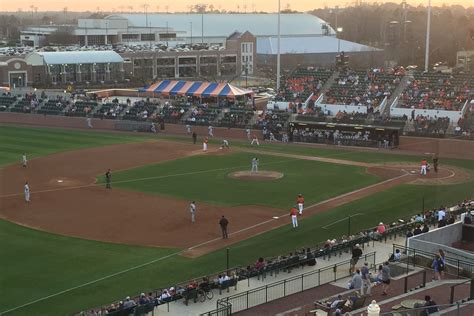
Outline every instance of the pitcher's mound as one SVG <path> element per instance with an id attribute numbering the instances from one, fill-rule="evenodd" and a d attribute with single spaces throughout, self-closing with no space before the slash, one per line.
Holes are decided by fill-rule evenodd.
<path id="1" fill-rule="evenodd" d="M 236 179 L 242 180 L 257 181 L 270 181 L 279 179 L 283 177 L 283 173 L 272 171 L 260 171 L 256 172 L 246 171 L 238 171 L 229 174 L 229 177 Z"/>

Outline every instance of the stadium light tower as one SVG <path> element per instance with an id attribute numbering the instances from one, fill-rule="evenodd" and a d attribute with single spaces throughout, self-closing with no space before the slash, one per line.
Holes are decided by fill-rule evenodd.
<path id="1" fill-rule="evenodd" d="M 277 34 L 278 32 L 277 39 L 277 75 L 276 90 L 277 94 L 280 89 L 280 83 L 281 77 L 280 79 L 281 73 L 281 55 L 280 57 L 281 51 L 281 22 L 281 0 L 278 0 L 278 21 Z"/>
<path id="2" fill-rule="evenodd" d="M 429 68 L 429 56 L 430 42 L 431 22 L 431 0 L 428 0 L 428 4 L 427 23 L 426 41 L 425 54 L 425 72 L 428 72 Z"/>

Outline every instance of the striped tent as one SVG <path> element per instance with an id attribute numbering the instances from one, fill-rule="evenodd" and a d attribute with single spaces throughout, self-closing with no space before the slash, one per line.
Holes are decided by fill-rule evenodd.
<path id="1" fill-rule="evenodd" d="M 206 98 L 212 97 L 229 98 L 233 98 L 246 95 L 253 95 L 253 91 L 251 90 L 239 88 L 228 83 L 184 81 L 182 80 L 164 80 L 162 81 L 158 81 L 146 87 L 139 89 L 139 92 L 147 92 L 159 94 L 165 96 L 192 96 Z"/>

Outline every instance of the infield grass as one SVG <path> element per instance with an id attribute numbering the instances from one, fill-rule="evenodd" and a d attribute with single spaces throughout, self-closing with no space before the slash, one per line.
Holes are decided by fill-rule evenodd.
<path id="1" fill-rule="evenodd" d="M 95 242 L 51 234 L 23 227 L 0 220 L 0 254 L 2 259 L 0 265 L 0 313 L 7 310 L 59 292 L 63 293 L 16 310 L 4 315 L 65 315 L 92 307 L 99 306 L 153 289 L 164 287 L 199 276 L 225 269 L 225 249 L 194 259 L 168 255 L 175 253 L 179 249 L 160 249 Z M 415 214 L 422 208 L 422 196 L 426 208 L 457 202 L 465 198 L 473 198 L 474 181 L 465 184 L 442 186 L 426 186 L 402 185 L 347 204 L 328 212 L 304 219 L 300 223 L 300 227 L 288 238 L 291 229 L 289 225 L 246 240 L 231 246 L 231 266 L 246 265 L 255 261 L 258 257 L 279 255 L 347 233 L 347 223 L 343 221 L 326 229 L 324 227 L 351 214 L 361 213 L 365 215 L 352 218 L 352 232 L 374 226 L 380 221 L 390 222 L 402 217 Z M 147 136 L 133 136 L 117 134 L 6 127 L 0 127 L 0 165 L 17 162 L 23 152 L 36 157 L 61 151 L 124 142 L 148 140 Z M 418 157 L 377 153 L 361 153 L 294 146 L 264 145 L 261 150 L 280 151 L 362 161 L 419 161 Z M 80 287 L 78 286 L 139 265 L 166 257 L 166 258 L 138 269 Z M 441 160 L 446 163 L 474 170 L 473 160 Z M 249 164 L 244 154 L 240 158 L 236 156 L 228 159 L 242 159 L 244 166 Z M 278 157 L 270 157 L 276 161 L 289 159 Z M 297 172 L 304 173 L 308 171 L 302 168 Z M 75 287 L 79 288 L 65 292 L 63 291 Z M 289 195 L 294 200 L 294 191 Z M 305 195 L 310 199 L 311 192 Z"/>
<path id="2" fill-rule="evenodd" d="M 228 206 L 251 205 L 260 205 L 286 209 L 294 205 L 296 197 L 301 192 L 305 197 L 305 203 L 309 205 L 380 181 L 379 177 L 366 173 L 365 168 L 353 166 L 264 155 L 258 155 L 260 162 L 259 169 L 279 172 L 284 174 L 283 178 L 273 181 L 248 181 L 230 178 L 228 173 L 244 170 L 250 170 L 251 160 L 255 155 L 248 153 L 235 153 L 223 155 L 206 155 L 194 156 L 114 173 L 114 186 L 153 194 L 159 194 L 188 200 L 192 200 Z"/>

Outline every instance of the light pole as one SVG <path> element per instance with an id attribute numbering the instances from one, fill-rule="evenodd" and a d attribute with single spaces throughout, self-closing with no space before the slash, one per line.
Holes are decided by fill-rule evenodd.
<path id="1" fill-rule="evenodd" d="M 340 52 L 340 33 L 344 32 L 343 31 L 343 28 L 342 27 L 338 27 L 336 30 L 337 34 L 338 44 L 338 55 Z"/>
<path id="2" fill-rule="evenodd" d="M 278 0 L 278 21 L 277 34 L 278 32 L 277 39 L 277 73 L 276 92 L 278 93 L 280 89 L 280 85 L 281 65 L 281 55 L 280 57 L 281 51 L 280 53 L 281 45 L 281 0 Z"/>
<path id="3" fill-rule="evenodd" d="M 429 56 L 430 42 L 431 22 L 431 0 L 428 0 L 428 4 L 427 21 L 426 43 L 425 52 L 425 72 L 428 72 L 429 68 Z"/>
<path id="4" fill-rule="evenodd" d="M 192 47 L 193 44 L 193 22 L 190 22 L 190 41 Z"/>

